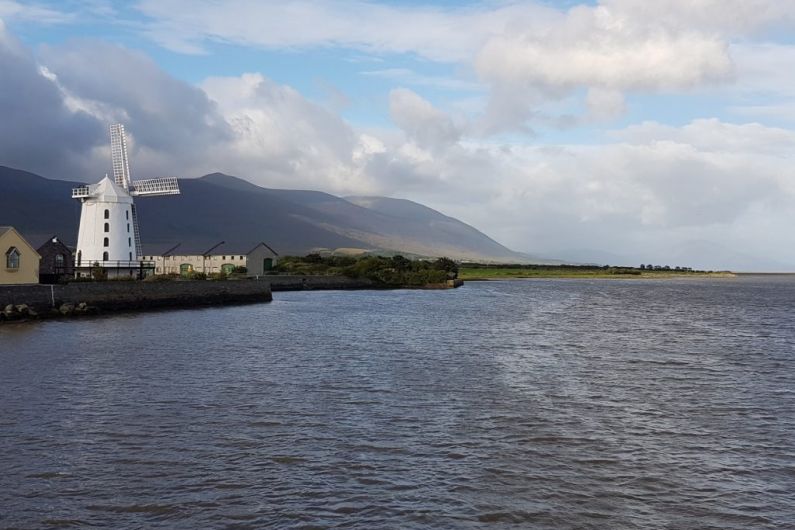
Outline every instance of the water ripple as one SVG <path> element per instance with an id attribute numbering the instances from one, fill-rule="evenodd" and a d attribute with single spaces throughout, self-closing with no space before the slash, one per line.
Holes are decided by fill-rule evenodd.
<path id="1" fill-rule="evenodd" d="M 0 326 L 0 528 L 142 527 L 149 528 L 685 528 L 793 528 L 795 517 L 795 281 L 745 278 L 736 280 L 672 281 L 526 281 L 471 284 L 452 292 L 415 291 L 279 293 L 273 304 Z"/>

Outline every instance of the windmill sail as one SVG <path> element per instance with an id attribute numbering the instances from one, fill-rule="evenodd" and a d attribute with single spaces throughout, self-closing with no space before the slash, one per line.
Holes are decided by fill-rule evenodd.
<path id="1" fill-rule="evenodd" d="M 128 189 L 131 181 L 124 126 L 123 124 L 114 124 L 110 126 L 112 164 L 115 183 L 125 189 Z"/>
<path id="2" fill-rule="evenodd" d="M 132 181 L 130 185 L 130 194 L 133 196 L 152 196 L 173 195 L 180 194 L 178 179 L 175 177 L 163 177 L 159 178 Z"/>

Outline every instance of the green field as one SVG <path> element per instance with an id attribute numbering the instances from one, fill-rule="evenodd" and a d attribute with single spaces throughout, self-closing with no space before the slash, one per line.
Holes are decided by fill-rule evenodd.
<path id="1" fill-rule="evenodd" d="M 458 277 L 466 281 L 518 279 L 527 278 L 554 278 L 617 279 L 659 278 L 716 276 L 720 277 L 733 276 L 730 272 L 721 272 L 682 270 L 669 269 L 653 270 L 625 267 L 617 267 L 534 265 L 508 265 L 504 266 L 492 265 L 476 265 L 462 264 L 459 268 Z"/>

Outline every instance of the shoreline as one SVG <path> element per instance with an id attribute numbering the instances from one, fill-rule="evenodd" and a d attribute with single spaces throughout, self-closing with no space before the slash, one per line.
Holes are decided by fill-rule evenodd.
<path id="1" fill-rule="evenodd" d="M 267 303 L 273 300 L 272 292 L 324 290 L 384 290 L 407 289 L 442 290 L 462 286 L 464 281 L 450 281 L 444 284 L 433 284 L 422 286 L 401 286 L 381 285 L 367 279 L 356 279 L 339 276 L 274 276 L 250 279 L 215 281 L 205 280 L 129 281 L 77 282 L 60 285 L 33 284 L 27 285 L 0 286 L 0 322 L 24 322 L 123 313 Z"/>
<path id="2" fill-rule="evenodd" d="M 508 281 L 519 280 L 545 280 L 554 279 L 577 280 L 641 280 L 658 279 L 662 280 L 681 279 L 693 280 L 710 278 L 719 279 L 729 279 L 738 277 L 741 274 L 729 272 L 722 273 L 686 274 L 666 274 L 662 273 L 658 274 L 639 275 L 625 274 L 598 274 L 588 275 L 584 274 L 580 275 L 552 274 L 522 275 L 479 277 L 466 277 L 462 279 L 468 282 Z"/>

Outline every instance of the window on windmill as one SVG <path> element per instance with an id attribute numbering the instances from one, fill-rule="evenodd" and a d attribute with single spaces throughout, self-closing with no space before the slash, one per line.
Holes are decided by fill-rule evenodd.
<path id="1" fill-rule="evenodd" d="M 109 232 L 109 223 L 104 223 L 104 232 Z"/>
<path id="2" fill-rule="evenodd" d="M 127 210 L 125 211 L 126 219 L 129 220 L 129 210 Z"/>
<path id="3" fill-rule="evenodd" d="M 103 241 L 103 246 L 105 247 L 109 247 L 109 238 L 105 237 Z"/>
<path id="4" fill-rule="evenodd" d="M 128 246 L 131 247 L 131 238 L 128 237 Z"/>
<path id="5" fill-rule="evenodd" d="M 104 212 L 104 219 L 109 219 L 109 209 L 105 209 Z"/>
<path id="6" fill-rule="evenodd" d="M 103 261 L 108 261 L 109 257 L 109 253 L 106 251 L 104 252 L 103 253 Z"/>
<path id="7" fill-rule="evenodd" d="M 130 233 L 130 225 L 131 224 L 127 223 L 127 233 Z"/>
<path id="8" fill-rule="evenodd" d="M 6 268 L 11 269 L 18 269 L 20 266 L 20 253 L 16 247 L 10 247 L 6 254 Z"/>

